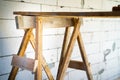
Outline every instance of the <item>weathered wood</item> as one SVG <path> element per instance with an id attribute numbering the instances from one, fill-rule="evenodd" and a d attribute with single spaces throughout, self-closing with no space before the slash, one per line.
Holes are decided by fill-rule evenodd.
<path id="1" fill-rule="evenodd" d="M 58 18 L 50 17 L 42 17 L 42 21 L 43 27 L 50 27 L 55 28 L 64 27 L 73 26 L 73 21 L 72 20 L 74 19 L 70 18 L 64 18 L 56 17 Z M 36 27 L 36 26 L 35 22 L 36 18 L 35 16 L 16 16 L 16 20 L 17 28 L 20 29 L 34 28 Z"/>
<path id="2" fill-rule="evenodd" d="M 41 18 L 37 17 L 36 22 L 36 49 L 35 54 L 36 52 L 35 57 L 35 59 L 38 60 L 38 65 L 35 75 L 35 80 L 42 80 L 42 61 L 43 63 L 42 58 L 42 33 L 43 29 L 42 20 Z"/>
<path id="3" fill-rule="evenodd" d="M 22 29 L 35 28 L 36 24 L 35 25 L 36 17 L 32 16 L 16 16 L 15 19 L 16 19 L 15 22 L 16 20 L 16 25 L 18 29 Z"/>
<path id="4" fill-rule="evenodd" d="M 92 74 L 88 60 L 87 55 L 85 50 L 83 40 L 82 42 L 82 37 L 80 32 L 78 32 L 78 35 L 77 40 L 80 50 L 83 61 L 83 62 L 85 65 L 87 75 L 88 79 L 89 80 L 93 80 Z"/>
<path id="5" fill-rule="evenodd" d="M 74 45 L 78 35 L 77 35 L 79 31 L 80 25 L 79 19 L 75 19 L 75 25 L 71 38 L 69 43 L 67 49 L 65 56 L 65 57 L 59 71 L 58 75 L 57 80 L 63 80 L 65 73 L 66 70 L 69 64 L 71 55 L 73 48 Z"/>
<path id="6" fill-rule="evenodd" d="M 46 27 L 50 28 L 48 27 L 55 28 L 68 27 L 74 26 L 73 25 L 73 20 L 72 22 L 73 19 L 72 18 L 68 18 L 58 17 L 57 18 L 53 17 L 42 17 L 43 22 L 43 26 Z"/>
<path id="7" fill-rule="evenodd" d="M 58 69 L 58 73 L 57 76 L 58 76 L 60 69 L 61 66 L 64 59 L 65 55 L 68 45 L 70 34 L 70 27 L 66 27 L 64 37 L 62 48 L 60 60 Z"/>
<path id="8" fill-rule="evenodd" d="M 42 64 L 43 68 L 45 71 L 49 79 L 50 80 L 54 80 L 54 79 L 50 70 L 43 56 L 42 57 L 42 62 L 43 60 Z M 35 41 L 34 34 L 31 34 L 30 42 L 35 52 L 35 43 L 36 45 Z"/>
<path id="9" fill-rule="evenodd" d="M 16 67 L 23 69 L 30 70 L 28 71 L 33 71 L 34 70 L 35 60 L 33 59 L 22 57 L 14 54 L 13 56 L 12 63 L 11 64 Z"/>
<path id="10" fill-rule="evenodd" d="M 81 70 L 86 70 L 85 67 L 85 66 L 83 62 L 71 60 L 68 67 L 71 68 Z"/>
<path id="11" fill-rule="evenodd" d="M 21 45 L 18 52 L 18 56 L 24 56 L 25 51 L 27 47 L 28 43 L 30 39 L 30 34 L 31 36 L 32 29 L 27 29 L 25 32 Z M 15 78 L 19 68 L 13 66 L 9 76 L 8 80 L 15 80 Z"/>
<path id="12" fill-rule="evenodd" d="M 95 12 L 24 12 L 18 11 L 13 13 L 16 15 L 20 15 L 29 16 L 36 16 L 49 17 L 49 16 L 52 17 L 101 17 L 99 18 L 106 17 L 120 17 L 120 11 L 115 12 L 117 11 L 113 12 L 115 11 L 111 12 L 113 11 L 106 12 L 106 11 L 101 12 L 103 11 Z"/>

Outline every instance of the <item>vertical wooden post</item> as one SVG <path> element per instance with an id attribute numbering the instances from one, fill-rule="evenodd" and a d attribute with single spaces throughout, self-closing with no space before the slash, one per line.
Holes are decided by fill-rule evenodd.
<path id="1" fill-rule="evenodd" d="M 18 54 L 20 56 L 24 56 L 26 48 L 27 48 L 28 43 L 30 39 L 30 34 L 31 36 L 32 29 L 27 29 L 25 32 L 21 45 L 19 49 Z M 15 78 L 17 74 L 19 68 L 13 66 L 9 76 L 8 80 L 15 80 Z"/>
<path id="2" fill-rule="evenodd" d="M 78 35 L 77 35 L 79 31 L 80 25 L 79 19 L 75 19 L 75 24 L 73 32 L 69 43 L 67 49 L 65 56 L 65 57 L 61 66 L 59 72 L 57 79 L 58 80 L 63 80 L 65 73 L 66 70 L 69 64 L 71 55 L 73 48 L 74 45 Z"/>
<path id="3" fill-rule="evenodd" d="M 38 65 L 35 75 L 35 80 L 42 80 L 42 34 L 43 28 L 42 23 L 42 19 L 38 17 L 36 17 L 36 50 L 35 59 L 38 60 Z"/>
<path id="4" fill-rule="evenodd" d="M 42 65 L 49 79 L 50 80 L 54 80 L 54 79 L 50 70 L 43 56 L 42 57 Z M 35 43 L 36 45 L 34 35 L 35 34 L 31 34 L 30 42 L 34 50 L 35 51 L 36 51 L 35 48 Z"/>
<path id="5" fill-rule="evenodd" d="M 77 40 L 81 54 L 83 61 L 83 62 L 85 66 L 88 79 L 89 80 L 93 80 L 92 74 L 89 63 L 87 57 L 86 53 L 82 39 L 81 33 L 79 31 L 78 35 Z"/>

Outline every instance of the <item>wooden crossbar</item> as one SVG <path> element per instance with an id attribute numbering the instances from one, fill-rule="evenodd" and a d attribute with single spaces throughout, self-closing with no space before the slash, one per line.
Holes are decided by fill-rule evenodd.
<path id="1" fill-rule="evenodd" d="M 21 57 L 17 55 L 14 54 L 13 57 L 11 65 L 12 65 L 19 68 L 24 69 L 31 71 L 34 71 L 35 60 L 30 58 Z"/>
<path id="2" fill-rule="evenodd" d="M 50 17 L 41 17 L 43 18 L 39 17 L 42 19 L 42 23 L 44 27 L 51 28 L 49 27 L 54 28 L 68 27 L 69 26 L 70 27 L 74 25 L 73 22 L 73 18 L 68 18 L 56 17 L 58 18 Z M 22 29 L 35 28 L 36 26 L 36 17 L 34 16 L 16 16 L 16 19 L 15 17 L 17 26 L 18 29 Z"/>
<path id="3" fill-rule="evenodd" d="M 25 32 L 22 42 L 20 48 L 18 52 L 18 56 L 24 56 L 25 51 L 27 47 L 28 43 L 29 42 L 32 30 L 33 29 L 27 29 Z M 9 76 L 8 80 L 15 80 L 15 78 L 19 68 L 14 66 L 13 66 Z"/>
<path id="4" fill-rule="evenodd" d="M 81 70 L 85 70 L 84 71 L 86 70 L 85 67 L 84 63 L 79 61 L 71 60 L 68 66 L 70 68 Z"/>

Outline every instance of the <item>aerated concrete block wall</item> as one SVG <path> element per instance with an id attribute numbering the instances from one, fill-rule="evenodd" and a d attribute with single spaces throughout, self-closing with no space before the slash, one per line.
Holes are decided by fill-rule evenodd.
<path id="1" fill-rule="evenodd" d="M 0 80 L 8 80 L 8 77 L 11 70 L 12 66 L 11 67 L 12 54 L 17 54 L 19 48 L 25 31 L 16 29 L 15 19 L 15 15 L 13 15 L 13 11 L 26 11 L 47 12 L 70 12 L 97 11 L 111 11 L 113 6 L 118 6 L 116 5 L 120 4 L 120 0 L 0 0 Z M 91 67 L 94 80 L 114 80 L 119 77 L 120 77 L 120 19 L 118 18 L 85 18 L 84 17 L 82 26 L 80 30 L 82 33 L 84 44 Z M 43 32 L 43 54 L 49 66 L 50 67 L 55 79 L 56 79 L 56 76 L 60 57 L 62 42 L 63 40 L 64 28 L 45 28 Z M 65 80 L 87 80 L 87 77 L 85 72 L 80 70 L 71 69 L 67 69 L 66 73 Z M 16 80 L 34 80 L 34 74 L 33 74 L 29 71 L 20 69 L 16 77 Z M 77 60 L 81 60 L 81 57 L 78 48 L 77 44 L 75 44 L 75 45 L 71 59 Z M 34 51 L 31 46 L 30 43 L 27 49 L 25 56 L 30 58 L 34 58 Z M 43 72 L 43 80 L 48 80 L 46 75 L 44 71 Z"/>

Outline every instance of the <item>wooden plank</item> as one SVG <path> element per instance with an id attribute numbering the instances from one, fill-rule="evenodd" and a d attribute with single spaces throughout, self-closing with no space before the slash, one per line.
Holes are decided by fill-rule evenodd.
<path id="1" fill-rule="evenodd" d="M 27 29 L 25 32 L 21 45 L 19 49 L 18 54 L 20 56 L 24 56 L 25 51 L 27 47 L 30 37 L 32 30 L 33 29 Z M 13 66 L 9 76 L 8 80 L 15 80 L 15 78 L 19 68 Z"/>
<path id="2" fill-rule="evenodd" d="M 90 70 L 90 67 L 87 56 L 84 46 L 84 44 L 82 40 L 82 37 L 80 32 L 78 32 L 78 35 L 77 40 L 81 54 L 83 61 L 85 65 L 87 75 L 88 79 L 89 80 L 93 80 L 91 68 Z"/>
<path id="3" fill-rule="evenodd" d="M 69 43 L 67 49 L 65 56 L 65 57 L 59 71 L 58 75 L 57 80 L 63 80 L 65 73 L 66 70 L 69 64 L 71 55 L 73 48 L 74 45 L 77 38 L 78 30 L 79 32 L 80 24 L 79 19 L 75 19 L 75 25 L 71 38 Z"/>
<path id="4" fill-rule="evenodd" d="M 72 20 L 74 20 L 72 18 L 68 18 L 58 17 L 57 18 L 53 17 L 42 17 L 43 21 L 43 26 L 46 27 L 50 28 L 48 27 L 55 28 L 68 27 L 70 27 L 74 25 Z"/>
<path id="5" fill-rule="evenodd" d="M 35 25 L 36 17 L 32 16 L 17 16 L 15 17 L 16 21 L 15 19 L 16 23 L 17 29 L 22 29 L 35 28 L 36 24 Z"/>
<path id="6" fill-rule="evenodd" d="M 60 60 L 58 69 L 58 73 L 57 76 L 58 76 L 60 69 L 61 66 L 64 59 L 65 55 L 68 45 L 70 34 L 70 27 L 66 27 L 64 37 L 62 48 Z"/>
<path id="7" fill-rule="evenodd" d="M 34 69 L 35 60 L 33 59 L 22 57 L 14 54 L 13 56 L 12 63 L 11 64 L 16 67 L 23 69 L 30 70 L 28 71 L 33 71 Z"/>
<path id="8" fill-rule="evenodd" d="M 47 17 L 42 17 L 42 22 L 44 23 L 42 23 L 44 27 L 50 27 L 55 28 L 64 27 L 73 26 L 73 21 L 72 20 L 74 19 L 70 18 L 59 18 L 61 17 L 56 18 L 52 17 L 49 17 L 45 18 Z M 36 24 L 35 23 L 36 18 L 33 16 L 16 16 L 16 24 L 18 29 L 22 29 L 35 28 Z"/>
<path id="9" fill-rule="evenodd" d="M 77 69 L 80 70 L 86 70 L 85 67 L 84 63 L 79 61 L 71 60 L 68 67 L 71 68 Z"/>
<path id="10" fill-rule="evenodd" d="M 54 79 L 50 70 L 43 56 L 42 57 L 42 62 L 43 60 L 42 65 L 49 79 L 50 80 L 54 80 Z M 30 42 L 34 50 L 35 50 L 35 41 L 34 34 L 31 34 Z"/>
<path id="11" fill-rule="evenodd" d="M 105 11 L 91 12 L 26 12 L 18 11 L 13 13 L 16 15 L 20 15 L 29 16 L 36 16 L 49 17 L 99 17 L 101 18 L 104 17 L 102 18 L 107 17 L 105 18 L 110 17 L 120 17 L 120 11 L 112 11 L 114 12 L 110 11 Z"/>
<path id="12" fill-rule="evenodd" d="M 42 19 L 38 17 L 36 19 L 36 50 L 35 48 L 36 52 L 35 50 L 36 55 L 35 53 L 35 59 L 38 60 L 38 65 L 35 75 L 35 80 L 42 80 L 42 32 L 43 30 Z"/>

